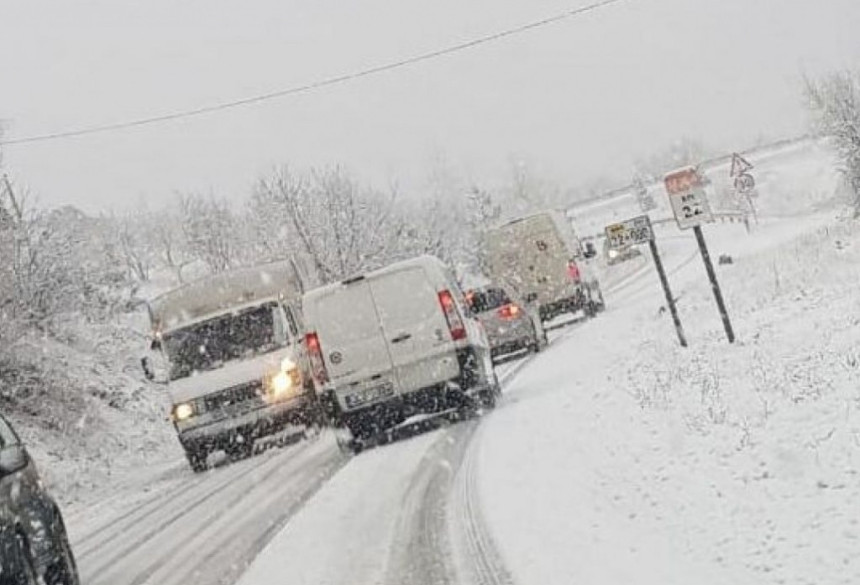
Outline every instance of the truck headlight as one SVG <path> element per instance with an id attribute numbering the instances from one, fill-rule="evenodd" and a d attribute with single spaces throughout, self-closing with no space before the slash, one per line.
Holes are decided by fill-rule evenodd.
<path id="1" fill-rule="evenodd" d="M 294 362 L 286 357 L 281 364 L 280 371 L 275 374 L 268 377 L 266 385 L 268 394 L 272 399 L 281 399 L 294 395 L 301 384 L 301 375 L 298 368 Z"/>
<path id="2" fill-rule="evenodd" d="M 194 415 L 194 407 L 192 403 L 181 403 L 174 406 L 173 416 L 176 421 L 182 421 L 186 420 L 190 418 Z"/>
<path id="3" fill-rule="evenodd" d="M 282 371 L 271 378 L 270 385 L 270 392 L 275 397 L 280 397 L 288 393 L 292 386 L 292 381 L 290 377 L 287 373 Z"/>

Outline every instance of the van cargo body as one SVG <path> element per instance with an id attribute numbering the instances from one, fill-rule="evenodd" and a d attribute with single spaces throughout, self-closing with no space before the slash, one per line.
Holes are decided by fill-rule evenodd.
<path id="1" fill-rule="evenodd" d="M 544 212 L 514 220 L 487 231 L 483 239 L 483 251 L 491 279 L 512 288 L 528 303 L 533 303 L 538 306 L 541 319 L 547 321 L 562 313 L 582 310 L 591 315 L 602 308 L 603 301 L 598 282 L 590 273 L 583 257 L 581 246 L 570 225 L 560 212 Z"/>
<path id="2" fill-rule="evenodd" d="M 465 306 L 460 290 L 445 265 L 436 258 L 427 256 L 406 261 L 309 292 L 303 297 L 303 310 L 309 337 L 308 343 L 317 391 L 333 419 L 349 427 L 359 439 L 398 423 L 412 414 L 434 412 L 462 406 L 480 394 L 493 394 L 496 387 L 487 339 L 480 325 Z"/>

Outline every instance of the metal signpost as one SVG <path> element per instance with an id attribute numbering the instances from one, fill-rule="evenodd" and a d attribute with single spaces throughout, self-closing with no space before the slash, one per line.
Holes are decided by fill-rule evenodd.
<path id="1" fill-rule="evenodd" d="M 610 225 L 605 228 L 606 237 L 610 247 L 617 249 L 639 244 L 648 243 L 651 251 L 658 274 L 673 321 L 681 347 L 687 347 L 687 343 L 683 328 L 662 262 L 656 243 L 649 216 L 644 215 L 619 223 Z"/>
<path id="2" fill-rule="evenodd" d="M 716 275 L 701 228 L 701 224 L 713 222 L 713 218 L 703 186 L 702 178 L 694 167 L 687 167 L 670 173 L 665 176 L 664 182 L 676 220 L 680 229 L 693 229 L 728 340 L 732 344 L 735 340 L 735 336 Z"/>

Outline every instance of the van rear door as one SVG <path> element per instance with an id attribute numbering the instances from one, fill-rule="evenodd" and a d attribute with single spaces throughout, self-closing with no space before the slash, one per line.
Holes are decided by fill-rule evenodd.
<path id="1" fill-rule="evenodd" d="M 380 274 L 372 278 L 370 285 L 402 392 L 409 392 L 428 387 L 455 378 L 459 371 L 455 348 L 439 298 L 439 291 L 421 266 L 412 265 L 399 270 Z"/>
<path id="2" fill-rule="evenodd" d="M 396 375 L 379 320 L 368 281 L 362 278 L 332 288 L 313 300 L 313 307 L 305 307 L 308 318 L 314 323 L 330 380 L 337 389 L 342 405 L 348 409 L 357 408 L 394 395 L 397 389 Z"/>

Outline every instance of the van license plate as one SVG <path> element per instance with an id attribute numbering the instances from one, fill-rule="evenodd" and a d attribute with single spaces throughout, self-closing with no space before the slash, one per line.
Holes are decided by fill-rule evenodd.
<path id="1" fill-rule="evenodd" d="M 394 395 L 394 385 L 390 382 L 381 385 L 369 388 L 345 396 L 345 403 L 348 408 L 353 408 L 382 398 L 386 398 Z"/>

